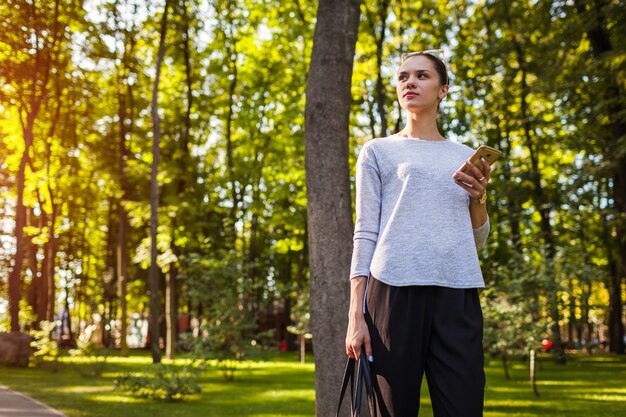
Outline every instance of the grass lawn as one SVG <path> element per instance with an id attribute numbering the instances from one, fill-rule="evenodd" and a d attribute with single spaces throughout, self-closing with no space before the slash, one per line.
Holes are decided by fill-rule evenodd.
<path id="1" fill-rule="evenodd" d="M 235 382 L 227 383 L 217 368 L 207 368 L 201 379 L 202 393 L 188 402 L 168 403 L 140 399 L 113 391 L 113 379 L 124 371 L 139 371 L 151 361 L 147 353 L 139 353 L 129 358 L 113 357 L 109 359 L 106 372 L 99 378 L 83 378 L 68 365 L 55 373 L 41 369 L 0 368 L 0 383 L 22 392 L 61 410 L 71 417 L 216 417 L 228 416 L 281 417 L 314 416 L 314 368 L 309 357 L 309 364 L 301 365 L 295 360 L 296 354 L 275 355 L 269 362 L 251 362 L 248 370 L 237 376 Z M 492 361 L 486 367 L 487 379 L 485 417 L 532 417 L 536 416 L 565 417 L 626 417 L 626 358 L 606 355 L 572 356 L 566 366 L 555 366 L 546 357 L 542 363 L 543 369 L 538 372 L 538 387 L 541 397 L 534 398 L 527 380 L 527 364 L 514 362 L 511 367 L 511 380 L 505 381 L 500 361 Z M 420 417 L 432 417 L 427 389 L 424 381 Z"/>

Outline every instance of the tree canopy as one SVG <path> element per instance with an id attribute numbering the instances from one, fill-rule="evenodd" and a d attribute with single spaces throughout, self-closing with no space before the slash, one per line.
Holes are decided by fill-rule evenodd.
<path id="1" fill-rule="evenodd" d="M 182 315 L 202 328 L 225 335 L 225 343 L 244 344 L 273 328 L 275 341 L 296 339 L 286 331 L 292 323 L 291 311 L 309 292 L 309 261 L 304 133 L 305 98 L 318 3 L 305 1 L 181 0 L 163 0 L 5 0 L 0 9 L 0 330 L 28 330 L 44 320 L 66 317 L 70 340 L 89 323 L 100 323 L 103 344 L 118 344 L 133 314 L 142 317 L 158 308 L 167 345 L 173 346 L 186 329 L 175 329 Z M 624 353 L 624 317 L 626 246 L 626 9 L 620 0 L 569 1 L 442 1 L 362 0 L 352 75 L 348 158 L 352 175 L 358 150 L 367 140 L 397 132 L 404 124 L 396 98 L 394 75 L 402 52 L 445 48 L 452 87 L 442 106 L 440 126 L 446 137 L 476 147 L 482 143 L 501 149 L 506 156 L 494 166 L 487 203 L 493 230 L 481 260 L 487 288 L 482 294 L 487 324 L 486 345 L 494 355 L 525 350 L 545 338 L 574 347 L 608 344 L 611 351 Z M 158 306 L 149 306 L 148 270 L 151 264 L 151 172 L 158 187 L 158 222 L 155 226 Z M 159 119 L 159 163 L 153 170 L 154 121 Z M 164 41 L 159 83 L 153 93 L 160 39 Z M 164 10 L 168 10 L 166 36 L 160 36 Z M 151 114 L 153 96 L 159 101 Z"/>

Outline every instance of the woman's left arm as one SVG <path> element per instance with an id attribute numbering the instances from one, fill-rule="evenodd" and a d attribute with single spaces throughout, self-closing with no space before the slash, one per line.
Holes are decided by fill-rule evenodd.
<path id="1" fill-rule="evenodd" d="M 488 222 L 489 218 L 486 207 L 486 189 L 490 176 L 490 165 L 482 159 L 476 163 L 472 163 L 468 159 L 462 167 L 452 175 L 458 185 L 467 190 L 470 195 L 470 201 L 469 208 L 472 224 L 475 234 L 480 235 L 480 241 L 487 239 L 481 235 L 489 233 L 489 226 Z"/>
<path id="2" fill-rule="evenodd" d="M 473 200 L 470 200 L 469 208 L 471 219 L 473 229 L 477 229 L 482 226 L 486 223 L 488 219 L 488 215 L 486 207 L 486 204 L 481 204 L 477 201 Z"/>

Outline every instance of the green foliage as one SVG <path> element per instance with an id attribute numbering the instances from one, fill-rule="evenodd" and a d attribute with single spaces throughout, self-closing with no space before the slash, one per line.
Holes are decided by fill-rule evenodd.
<path id="1" fill-rule="evenodd" d="M 201 303 L 204 310 L 199 338 L 186 340 L 196 358 L 216 359 L 226 380 L 232 381 L 239 370 L 245 368 L 245 360 L 261 352 L 271 345 L 272 332 L 258 333 L 257 324 L 250 307 L 250 300 L 245 300 L 246 291 L 240 287 L 244 273 L 241 266 L 243 262 L 237 253 L 232 252 L 224 255 L 222 260 L 205 259 L 192 255 L 186 259 L 185 268 L 186 274 L 180 277 L 186 281 L 190 289 L 190 296 L 194 303 Z"/>
<path id="2" fill-rule="evenodd" d="M 309 291 L 304 291 L 298 298 L 295 305 L 291 308 L 291 319 L 293 324 L 287 327 L 287 329 L 290 333 L 298 335 L 309 335 L 310 337 L 311 331 L 310 313 L 309 304 Z"/>
<path id="3" fill-rule="evenodd" d="M 107 361 L 111 354 L 111 350 L 105 347 L 98 346 L 91 341 L 91 332 L 84 332 L 79 337 L 77 341 L 77 348 L 68 350 L 71 357 L 81 359 L 80 366 L 74 362 L 70 362 L 73 369 L 85 378 L 89 378 L 100 377 L 105 370 Z"/>
<path id="4" fill-rule="evenodd" d="M 626 151 L 626 141 L 612 135 L 614 125 L 626 119 L 624 111 L 613 111 L 625 98 L 625 9 L 620 2 L 492 1 L 413 2 L 364 0 L 352 82 L 353 108 L 351 119 L 352 167 L 360 145 L 370 138 L 399 130 L 405 121 L 396 99 L 393 76 L 401 51 L 446 47 L 452 83 L 438 122 L 448 137 L 475 147 L 483 143 L 503 149 L 506 157 L 494 165 L 488 200 L 492 231 L 481 262 L 489 290 L 484 293 L 486 336 L 490 352 L 520 352 L 545 332 L 555 308 L 562 328 L 590 325 L 595 332 L 608 321 L 609 278 L 620 262 L 618 234 L 626 217 L 615 209 L 615 172 Z M 203 323 L 208 358 L 246 358 L 261 317 L 275 305 L 293 306 L 294 331 L 305 331 L 308 269 L 303 109 L 317 3 L 239 0 L 206 2 L 188 0 L 173 2 L 159 97 L 163 126 L 159 178 L 161 202 L 158 236 L 159 267 L 181 273 L 178 306 Z M 41 312 L 38 281 L 48 260 L 53 261 L 56 300 L 67 293 L 74 325 L 97 311 L 104 323 L 119 314 L 117 259 L 120 205 L 127 210 L 130 224 L 124 245 L 130 250 L 128 312 L 144 312 L 148 301 L 145 281 L 149 250 L 150 101 L 161 2 L 98 0 L 92 2 L 11 0 L 0 5 L 5 24 L 0 43 L 0 213 L 2 242 L 12 242 L 17 191 L 15 185 L 29 116 L 33 117 L 33 142 L 26 170 L 24 198 L 28 216 L 20 322 L 26 329 Z M 608 50 L 595 54 L 587 29 L 597 22 L 608 34 Z M 14 253 L 10 243 L 0 248 L 0 277 L 9 276 Z M 555 255 L 546 251 L 546 227 L 550 225 Z M 7 298 L 7 285 L 0 285 L 0 298 Z M 106 355 L 86 355 L 100 364 Z M 111 330 L 105 327 L 104 336 L 108 343 Z M 45 251 L 51 242 L 57 254 Z M 542 269 L 551 257 L 550 269 Z"/>
<path id="5" fill-rule="evenodd" d="M 32 336 L 31 347 L 35 350 L 32 356 L 33 365 L 37 367 L 44 367 L 53 371 L 58 371 L 62 365 L 59 361 L 59 349 L 57 341 L 52 338 L 52 333 L 57 324 L 56 322 L 40 321 L 38 330 L 33 329 L 28 333 Z"/>
<path id="6" fill-rule="evenodd" d="M 201 392 L 201 388 L 197 381 L 204 367 L 190 365 L 181 367 L 172 365 L 157 364 L 151 365 L 148 371 L 141 373 L 127 373 L 123 375 L 115 380 L 115 386 L 117 390 L 124 391 L 134 394 L 140 397 L 170 402 L 175 401 L 180 401 L 190 396 Z"/>

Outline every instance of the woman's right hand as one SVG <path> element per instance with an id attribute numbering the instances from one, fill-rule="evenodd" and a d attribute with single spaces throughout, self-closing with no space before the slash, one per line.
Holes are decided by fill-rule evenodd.
<path id="1" fill-rule="evenodd" d="M 365 345 L 365 350 L 368 360 L 372 360 L 371 340 L 366 321 L 362 313 L 355 314 L 350 314 L 346 339 L 346 352 L 349 357 L 358 360 L 361 352 L 361 347 Z"/>

